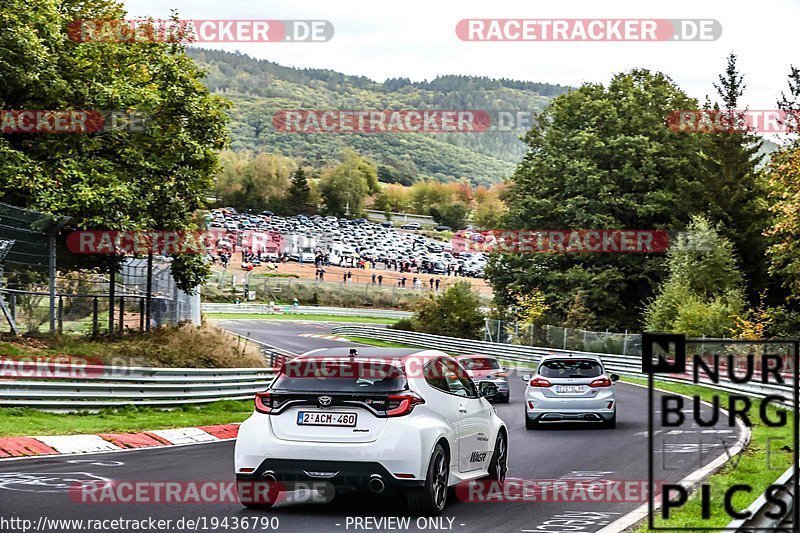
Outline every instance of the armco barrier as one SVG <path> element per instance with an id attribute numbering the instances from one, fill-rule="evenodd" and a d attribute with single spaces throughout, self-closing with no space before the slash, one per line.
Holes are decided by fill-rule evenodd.
<path id="1" fill-rule="evenodd" d="M 366 317 L 396 319 L 408 318 L 412 316 L 412 312 L 388 309 L 327 307 L 311 306 L 301 306 L 295 307 L 291 306 L 247 303 L 236 304 L 222 303 L 206 303 L 201 306 L 203 313 L 248 314 L 285 314 L 308 315 L 326 315 L 348 317 Z"/>
<path id="2" fill-rule="evenodd" d="M 585 354 L 599 357 L 608 371 L 635 377 L 645 377 L 641 370 L 641 357 L 530 347 L 463 339 L 390 329 L 348 325 L 331 328 L 336 335 L 347 335 L 399 343 L 425 348 L 437 349 L 456 354 L 480 354 L 489 355 L 524 366 L 534 367 L 542 355 L 562 353 Z M 749 508 L 753 515 L 751 519 L 744 521 L 733 521 L 727 526 L 726 530 L 751 531 L 755 528 L 764 528 L 759 531 L 770 530 L 783 531 L 791 516 L 791 511 L 795 503 L 791 493 L 793 485 L 792 467 L 774 483 L 785 486 L 783 497 L 788 504 L 789 514 L 777 519 L 766 517 L 768 511 L 773 510 L 773 505 L 768 504 L 764 495 L 758 498 Z M 720 391 L 741 393 L 761 399 L 767 395 L 781 395 L 787 399 L 792 397 L 793 391 L 790 382 L 783 386 L 750 383 L 738 384 L 722 381 L 716 384 L 706 380 L 700 380 L 700 384 Z M 668 378 L 659 376 L 659 380 L 684 383 L 688 380 L 679 376 Z M 790 399 L 784 407 L 792 408 Z M 791 531 L 788 527 L 784 531 Z"/>
<path id="3" fill-rule="evenodd" d="M 584 354 L 599 357 L 607 369 L 619 374 L 637 377 L 645 377 L 641 371 L 641 357 L 612 354 L 596 353 L 533 347 L 464 339 L 382 328 L 354 325 L 332 327 L 332 331 L 338 335 L 349 335 L 442 350 L 450 353 L 463 354 L 480 354 L 491 355 L 524 368 L 533 368 L 543 355 L 563 353 Z M 704 379 L 700 383 L 726 392 L 740 392 L 759 398 L 772 394 L 790 395 L 792 387 L 769 384 L 738 384 L 722 381 L 718 385 Z M 675 377 L 668 378 L 659 376 L 659 380 L 681 382 L 686 382 L 687 378 Z"/>
<path id="4" fill-rule="evenodd" d="M 222 400 L 247 400 L 266 388 L 275 374 L 272 368 L 199 369 L 175 368 L 80 366 L 65 364 L 30 364 L 31 376 L 24 379 L 0 379 L 0 407 L 19 406 L 58 409 L 78 409 L 112 407 L 127 405 L 158 407 L 206 403 Z"/>

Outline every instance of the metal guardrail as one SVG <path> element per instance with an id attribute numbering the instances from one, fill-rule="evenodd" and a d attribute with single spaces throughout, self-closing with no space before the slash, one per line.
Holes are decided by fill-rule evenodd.
<path id="1" fill-rule="evenodd" d="M 170 368 L 67 364 L 4 360 L 4 368 L 24 365 L 23 380 L 17 376 L 7 379 L 0 374 L 0 407 L 29 407 L 65 410 L 94 409 L 130 405 L 152 407 L 172 407 L 180 405 L 209 403 L 221 400 L 249 400 L 258 392 L 265 390 L 273 378 L 277 367 L 295 354 L 240 335 L 235 336 L 259 346 L 269 368 Z"/>
<path id="2" fill-rule="evenodd" d="M 764 493 L 746 509 L 751 513 L 751 517 L 743 520 L 735 520 L 729 523 L 727 529 L 744 532 L 749 531 L 762 531 L 766 530 L 779 532 L 786 531 L 797 531 L 797 525 L 792 528 L 792 523 L 794 504 L 794 467 L 790 467 L 774 484 L 784 487 L 775 496 L 781 500 L 787 508 L 789 513 L 783 514 L 777 504 L 768 502 Z"/>
<path id="3" fill-rule="evenodd" d="M 332 327 L 334 333 L 340 335 L 349 335 L 442 350 L 450 353 L 463 354 L 472 354 L 477 353 L 494 356 L 502 360 L 534 366 L 542 355 L 562 353 L 586 354 L 599 357 L 607 369 L 619 374 L 637 377 L 645 377 L 641 370 L 641 357 L 532 347 L 470 340 L 383 328 L 374 328 L 366 326 L 348 326 Z M 771 518 L 766 515 L 775 511 L 775 504 L 769 504 L 763 494 L 749 507 L 752 517 L 746 521 L 733 521 L 727 527 L 739 531 L 750 531 L 755 528 L 780 531 L 797 531 L 798 524 L 791 525 L 793 499 L 793 468 L 790 468 L 775 484 L 786 486 L 781 495 L 787 502 L 790 510 L 788 514 L 778 518 Z M 714 383 L 706 379 L 701 379 L 698 384 L 725 392 L 736 392 L 763 399 L 766 395 L 780 395 L 791 398 L 793 392 L 791 382 L 783 385 L 752 383 L 740 384 L 723 381 Z M 659 380 L 681 383 L 686 383 L 690 375 L 666 378 L 659 375 Z M 791 399 L 782 405 L 792 409 Z"/>
<path id="4" fill-rule="evenodd" d="M 218 303 L 204 303 L 201 308 L 204 313 L 254 314 L 283 314 L 314 315 L 351 316 L 397 319 L 407 318 L 411 317 L 413 313 L 405 311 L 386 309 L 360 308 L 351 308 L 304 306 L 276 305 L 244 303 L 240 304 Z"/>
<path id="5" fill-rule="evenodd" d="M 26 369 L 30 369 L 32 377 L 23 379 L 0 379 L 0 406 L 9 407 L 16 406 L 61 409 L 86 409 L 132 405 L 154 407 L 166 407 L 184 404 L 198 404 L 224 400 L 242 400 L 251 399 L 255 393 L 265 389 L 275 374 L 272 368 L 195 369 L 189 368 L 121 367 L 90 365 L 35 363 L 25 363 Z"/>
<path id="6" fill-rule="evenodd" d="M 543 355 L 563 353 L 585 354 L 599 357 L 607 369 L 619 374 L 637 377 L 644 377 L 641 371 L 641 357 L 625 355 L 584 352 L 514 345 L 433 335 L 392 329 L 355 325 L 333 326 L 332 331 L 338 335 L 349 335 L 442 350 L 447 352 L 461 354 L 473 354 L 477 353 L 491 355 L 503 360 L 524 365 L 529 368 L 533 367 Z M 716 384 L 706 379 L 701 379 L 699 384 L 727 392 L 741 392 L 757 398 L 763 398 L 768 395 L 782 394 L 787 396 L 791 391 L 790 385 L 761 384 L 757 383 L 739 384 L 723 381 Z M 685 378 L 675 377 L 668 378 L 659 376 L 660 380 L 686 383 L 689 374 Z"/>

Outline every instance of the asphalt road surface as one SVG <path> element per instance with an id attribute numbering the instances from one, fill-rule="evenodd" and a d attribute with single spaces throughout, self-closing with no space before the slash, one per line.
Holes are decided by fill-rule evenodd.
<path id="1" fill-rule="evenodd" d="M 156 526 L 154 521 L 136 530 L 128 524 L 106 522 L 104 531 L 265 531 L 269 530 L 306 532 L 351 531 L 508 531 L 585 532 L 596 531 L 640 505 L 641 501 L 470 502 L 451 497 L 444 514 L 438 521 L 412 518 L 407 524 L 401 520 L 407 513 L 403 497 L 362 494 L 340 495 L 330 504 L 307 503 L 308 495 L 294 493 L 295 502 L 278 504 L 271 511 L 249 511 L 234 502 L 208 503 L 84 503 L 66 488 L 84 481 L 231 481 L 233 477 L 233 441 L 210 444 L 87 455 L 0 461 L 0 532 L 23 531 L 9 519 L 30 520 L 30 531 L 85 531 L 89 520 L 170 520 L 169 525 Z M 582 479 L 626 480 L 633 484 L 647 481 L 647 390 L 638 386 L 617 384 L 619 412 L 617 429 L 602 429 L 590 424 L 555 425 L 532 431 L 524 429 L 522 398 L 524 382 L 516 375 L 511 381 L 511 402 L 496 408 L 509 427 L 509 477 L 530 480 Z M 737 429 L 718 426 L 714 432 L 689 424 L 656 434 L 656 479 L 675 482 L 724 453 L 737 439 Z M 280 321 L 234 321 L 223 324 L 231 329 L 285 349 L 299 351 L 330 346 L 344 346 L 341 341 L 299 335 L 318 335 L 330 333 L 327 327 Z M 54 523 L 56 519 L 85 521 L 80 523 Z"/>

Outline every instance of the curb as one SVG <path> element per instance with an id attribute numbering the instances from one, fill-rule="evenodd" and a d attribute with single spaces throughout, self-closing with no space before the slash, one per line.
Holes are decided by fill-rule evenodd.
<path id="1" fill-rule="evenodd" d="M 731 460 L 744 451 L 750 441 L 751 431 L 737 416 L 735 422 L 740 432 L 739 437 L 733 447 L 706 465 L 702 466 L 676 483 L 685 487 L 691 495 L 695 492 L 700 483 L 719 471 Z M 618 533 L 624 531 L 631 531 L 636 527 L 642 524 L 647 520 L 649 511 L 649 503 L 645 503 L 598 531 L 597 533 Z M 653 501 L 653 511 L 661 509 L 661 501 Z M 627 384 L 643 388 L 648 386 L 627 381 Z M 653 390 L 672 394 L 679 393 L 657 388 Z M 730 417 L 730 413 L 726 410 L 720 408 L 720 412 Z M 700 401 L 707 406 L 711 406 L 710 402 Z M 678 394 L 686 398 L 691 398 L 682 394 Z"/>
<path id="2" fill-rule="evenodd" d="M 41 436 L 0 438 L 0 459 L 11 458 L 36 457 L 119 451 L 138 449 L 218 442 L 237 438 L 239 424 L 223 424 L 219 425 L 156 430 L 131 433 L 110 433 L 55 436 Z"/>

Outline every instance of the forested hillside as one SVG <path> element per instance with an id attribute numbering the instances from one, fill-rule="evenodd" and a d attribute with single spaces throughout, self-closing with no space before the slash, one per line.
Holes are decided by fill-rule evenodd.
<path id="1" fill-rule="evenodd" d="M 476 184 L 497 182 L 509 176 L 525 152 L 525 145 L 519 138 L 523 130 L 454 134 L 310 134 L 278 132 L 272 124 L 273 113 L 282 109 L 337 109 L 360 110 L 405 109 L 478 109 L 489 111 L 494 118 L 499 111 L 520 112 L 540 112 L 551 98 L 568 90 L 565 86 L 472 76 L 442 76 L 431 81 L 415 82 L 403 78 L 391 79 L 381 83 L 359 76 L 349 76 L 330 70 L 293 68 L 235 53 L 189 48 L 187 53 L 209 73 L 204 83 L 214 92 L 223 94 L 233 102 L 231 130 L 233 149 L 277 153 L 299 159 L 317 167 L 341 158 L 345 149 L 350 148 L 370 158 L 380 167 L 382 180 L 409 183 L 428 176 L 443 181 L 465 178 Z"/>

